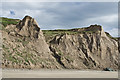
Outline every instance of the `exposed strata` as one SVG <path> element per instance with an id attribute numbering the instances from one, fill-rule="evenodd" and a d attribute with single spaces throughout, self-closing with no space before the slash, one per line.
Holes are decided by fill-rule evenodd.
<path id="1" fill-rule="evenodd" d="M 119 68 L 118 67 L 118 45 L 117 40 L 113 39 L 112 38 L 107 36 L 107 33 L 105 33 L 101 25 L 92 25 L 89 27 L 77 29 L 65 30 L 68 32 L 63 32 L 65 33 L 55 35 L 49 38 L 46 35 L 45 38 L 41 29 L 40 31 L 40 28 L 34 18 L 33 18 L 29 16 L 25 16 L 18 24 L 14 25 L 13 24 L 7 25 L 7 27 L 6 28 L 2 30 L 3 40 L 3 58 L 2 67 L 5 68 L 27 68 L 31 69 L 36 68 L 42 69 L 40 68 L 55 69 L 63 69 L 61 68 L 68 69 L 102 69 L 108 67 L 115 69 Z M 54 30 L 58 32 L 60 31 Z M 47 40 L 47 44 L 46 42 Z"/>

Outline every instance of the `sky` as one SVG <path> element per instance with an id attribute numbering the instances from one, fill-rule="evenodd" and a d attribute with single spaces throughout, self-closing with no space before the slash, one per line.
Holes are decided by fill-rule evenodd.
<path id="1" fill-rule="evenodd" d="M 109 32 L 112 36 L 117 37 L 118 35 L 118 3 L 116 2 L 2 2 L 2 14 L 0 14 L 1 17 L 15 18 L 20 19 L 24 19 L 22 18 L 26 15 L 33 16 L 31 17 L 35 18 L 39 25 L 42 30 L 59 29 L 67 29 L 76 28 L 87 27 L 91 25 L 96 24 L 100 25 L 103 27 L 104 31 Z"/>

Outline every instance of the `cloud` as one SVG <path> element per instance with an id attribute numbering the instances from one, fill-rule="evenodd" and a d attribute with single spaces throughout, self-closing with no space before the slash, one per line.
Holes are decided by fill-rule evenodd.
<path id="1" fill-rule="evenodd" d="M 120 36 L 120 31 L 118 35 L 118 28 L 113 28 L 113 29 L 106 31 L 109 33 L 113 36 L 116 37 Z"/>
<path id="2" fill-rule="evenodd" d="M 61 29 L 59 28 L 63 29 L 74 28 L 86 27 L 90 25 L 91 24 L 98 24 L 102 25 L 105 31 L 108 31 L 113 34 L 111 30 L 113 30 L 117 28 L 118 26 L 118 21 L 117 17 L 118 13 L 118 3 L 112 2 L 77 2 L 36 2 L 32 1 L 34 2 L 3 2 L 2 5 L 2 12 L 3 14 L 1 16 L 13 18 L 17 18 L 22 19 L 25 15 L 29 15 L 35 18 L 40 26 L 41 29 Z M 9 14 L 11 12 L 9 12 L 10 10 L 15 12 L 15 15 L 13 16 Z"/>
<path id="3" fill-rule="evenodd" d="M 119 0 L 23 0 L 25 1 L 21 0 L 2 0 L 2 2 L 119 2 Z"/>
<path id="4" fill-rule="evenodd" d="M 113 14 L 111 15 L 102 16 L 100 17 L 88 18 L 88 21 L 93 22 L 97 21 L 96 20 L 102 23 L 109 23 L 113 22 L 113 23 L 117 21 L 118 19 L 117 20 L 118 16 L 119 15 Z"/>

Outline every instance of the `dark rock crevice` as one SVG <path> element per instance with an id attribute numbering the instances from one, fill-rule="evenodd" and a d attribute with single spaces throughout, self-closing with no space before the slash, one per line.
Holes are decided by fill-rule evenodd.
<path id="1" fill-rule="evenodd" d="M 52 55 L 60 65 L 64 68 L 66 68 L 66 67 L 62 61 L 61 60 L 61 56 L 57 54 L 55 49 L 50 46 L 49 47 L 50 51 L 54 53 Z"/>

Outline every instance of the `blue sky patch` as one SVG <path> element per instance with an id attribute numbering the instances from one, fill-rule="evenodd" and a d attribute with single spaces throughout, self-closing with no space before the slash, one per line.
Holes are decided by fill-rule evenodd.
<path id="1" fill-rule="evenodd" d="M 11 16 L 12 15 L 15 15 L 15 12 L 14 11 L 10 11 Z"/>

